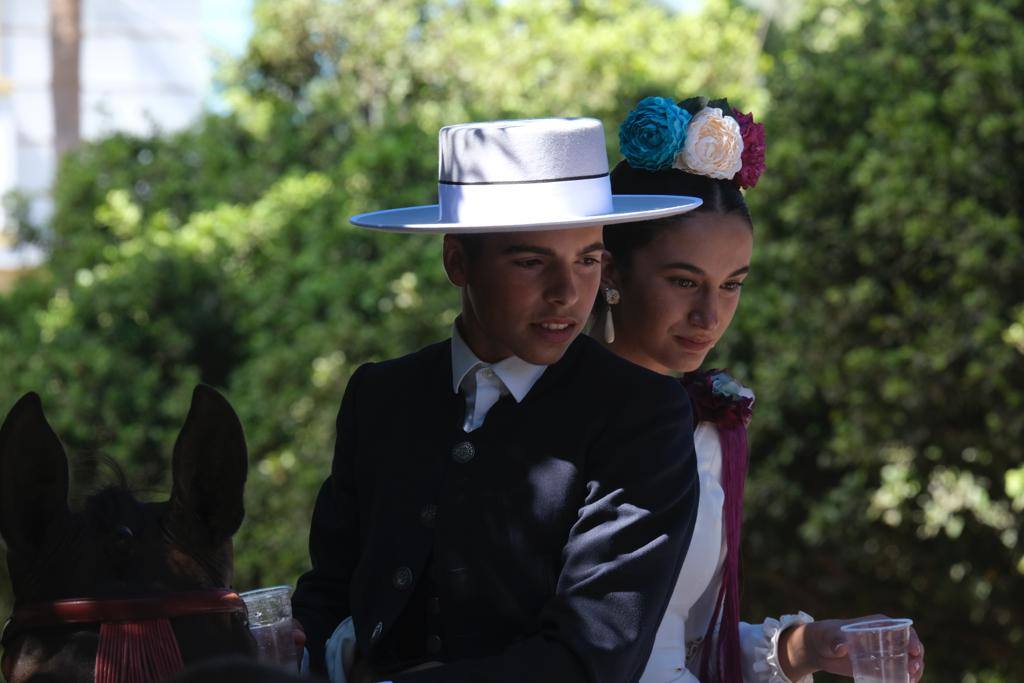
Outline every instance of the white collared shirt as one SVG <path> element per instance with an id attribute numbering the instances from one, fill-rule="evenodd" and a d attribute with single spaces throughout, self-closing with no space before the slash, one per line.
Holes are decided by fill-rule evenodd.
<path id="1" fill-rule="evenodd" d="M 462 388 L 466 397 L 466 409 L 463 430 L 468 433 L 480 427 L 488 412 L 501 397 L 510 393 L 517 402 L 521 402 L 544 372 L 548 366 L 530 364 L 514 355 L 492 364 L 481 361 L 466 344 L 460 333 L 457 321 L 453 326 L 451 347 L 452 353 L 452 387 L 455 394 Z"/>

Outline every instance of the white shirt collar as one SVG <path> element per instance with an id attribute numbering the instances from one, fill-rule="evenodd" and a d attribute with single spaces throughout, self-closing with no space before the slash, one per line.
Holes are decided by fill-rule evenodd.
<path id="1" fill-rule="evenodd" d="M 468 346 L 461 335 L 457 322 L 453 324 L 451 349 L 452 355 L 452 391 L 457 394 L 467 375 L 481 366 L 489 366 L 502 382 L 518 403 L 522 401 L 548 367 L 544 365 L 534 365 L 512 355 L 491 365 L 481 361 Z"/>

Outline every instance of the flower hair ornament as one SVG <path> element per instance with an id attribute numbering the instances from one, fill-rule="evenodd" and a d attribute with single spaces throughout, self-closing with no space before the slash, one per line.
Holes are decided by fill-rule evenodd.
<path id="1" fill-rule="evenodd" d="M 730 180 L 743 189 L 755 186 L 765 167 L 765 141 L 763 124 L 754 122 L 752 114 L 743 114 L 730 106 L 725 98 L 710 101 L 703 97 L 694 97 L 678 103 L 663 97 L 646 97 L 629 113 L 619 130 L 620 149 L 627 162 L 634 168 L 652 171 L 674 168 L 685 172 L 717 179 Z"/>

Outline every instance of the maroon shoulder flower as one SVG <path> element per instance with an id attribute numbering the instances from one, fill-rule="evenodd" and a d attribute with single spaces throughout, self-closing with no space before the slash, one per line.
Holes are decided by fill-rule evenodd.
<path id="1" fill-rule="evenodd" d="M 710 421 L 723 428 L 746 426 L 751 418 L 754 399 L 753 392 L 740 384 L 723 370 L 709 370 L 689 373 L 683 376 L 681 380 L 693 403 L 696 421 Z"/>
<path id="2" fill-rule="evenodd" d="M 765 153 L 766 149 L 764 127 L 762 123 L 754 123 L 752 114 L 743 114 L 737 110 L 733 109 L 732 116 L 738 122 L 744 146 L 741 157 L 742 167 L 733 180 L 743 189 L 755 186 L 765 167 Z"/>

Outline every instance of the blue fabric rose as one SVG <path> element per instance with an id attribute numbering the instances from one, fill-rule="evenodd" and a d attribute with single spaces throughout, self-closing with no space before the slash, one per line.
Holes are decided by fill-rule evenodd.
<path id="1" fill-rule="evenodd" d="M 738 382 L 725 372 L 716 372 L 711 377 L 713 393 L 722 396 L 726 398 L 735 399 L 742 397 L 742 387 Z"/>
<path id="2" fill-rule="evenodd" d="M 672 99 L 657 97 L 647 97 L 640 101 L 623 122 L 619 130 L 620 150 L 631 167 L 652 171 L 671 167 L 675 156 L 684 144 L 686 136 L 686 128 L 692 116 L 687 110 L 680 108 Z"/>

